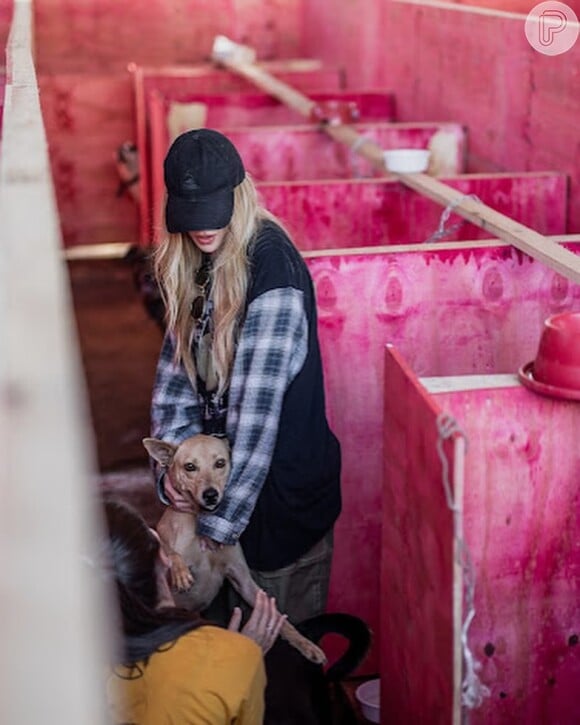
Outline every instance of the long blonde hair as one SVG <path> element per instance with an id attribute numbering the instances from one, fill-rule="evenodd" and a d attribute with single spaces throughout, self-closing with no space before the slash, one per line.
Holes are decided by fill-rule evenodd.
<path id="1" fill-rule="evenodd" d="M 212 347 L 212 359 L 218 382 L 218 393 L 222 394 L 228 387 L 233 364 L 240 322 L 244 313 L 249 280 L 248 257 L 248 247 L 254 238 L 261 220 L 279 221 L 260 204 L 255 186 L 247 173 L 245 178 L 234 190 L 234 211 L 223 241 L 212 261 L 213 336 Z M 202 253 L 185 233 L 167 234 L 154 253 L 155 271 L 166 310 L 166 328 L 175 334 L 175 363 L 182 363 L 190 379 L 194 385 L 196 371 L 192 351 L 192 338 L 194 322 L 191 315 L 191 305 L 198 292 L 194 283 L 195 274 L 202 261 Z"/>

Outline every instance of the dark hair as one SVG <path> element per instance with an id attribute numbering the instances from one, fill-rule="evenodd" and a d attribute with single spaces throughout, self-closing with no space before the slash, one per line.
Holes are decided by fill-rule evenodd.
<path id="1" fill-rule="evenodd" d="M 122 638 L 121 649 L 122 665 L 133 666 L 142 661 L 147 661 L 148 657 L 163 646 L 173 642 L 182 635 L 205 623 L 198 613 L 174 607 L 157 609 L 158 593 L 156 574 L 156 564 L 159 556 L 160 544 L 140 514 L 126 503 L 113 499 L 103 501 L 108 538 L 102 547 L 101 564 L 115 582 L 120 613 Z"/>

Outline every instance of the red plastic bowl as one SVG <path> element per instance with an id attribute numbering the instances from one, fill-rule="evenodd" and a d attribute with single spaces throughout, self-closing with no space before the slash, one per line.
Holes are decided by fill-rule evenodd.
<path id="1" fill-rule="evenodd" d="M 538 382 L 556 387 L 575 390 L 580 390 L 580 312 L 566 312 L 550 316 L 545 321 L 533 369 L 534 377 Z"/>

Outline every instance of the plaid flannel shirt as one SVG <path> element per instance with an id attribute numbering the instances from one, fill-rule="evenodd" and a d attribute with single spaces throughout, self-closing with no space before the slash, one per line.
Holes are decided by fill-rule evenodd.
<path id="1" fill-rule="evenodd" d="M 290 286 L 264 292 L 250 303 L 239 337 L 229 390 L 226 430 L 232 449 L 232 467 L 224 498 L 216 512 L 200 515 L 198 522 L 198 533 L 225 544 L 235 544 L 247 526 L 270 467 L 277 438 L 280 415 L 285 392 L 304 364 L 308 347 L 308 327 L 302 292 Z M 171 334 L 167 334 L 160 355 L 152 402 L 152 435 L 177 444 L 189 436 L 202 432 L 199 400 L 183 367 L 173 364 L 174 343 Z"/>

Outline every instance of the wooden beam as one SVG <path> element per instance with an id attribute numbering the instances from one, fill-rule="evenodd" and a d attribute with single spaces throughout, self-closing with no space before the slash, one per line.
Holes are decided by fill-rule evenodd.
<path id="1" fill-rule="evenodd" d="M 450 208 L 475 225 L 486 230 L 518 248 L 576 282 L 580 284 L 580 257 L 555 243 L 549 238 L 497 211 L 477 200 L 458 191 L 435 179 L 424 174 L 397 174 L 402 183 L 435 201 Z"/>
<path id="2" fill-rule="evenodd" d="M 32 52 L 32 0 L 13 2 L 13 20 L 7 48 L 7 75 L 2 122 L 2 152 L 0 156 L 0 221 L 2 232 L 0 267 L 0 446 L 2 461 L 0 521 L 0 570 L 2 574 L 0 633 L 0 723 L 79 723 L 99 725 L 110 722 L 103 693 L 104 666 L 113 648 L 109 601 L 96 572 L 81 558 L 94 551 L 94 540 L 100 530 L 91 477 L 94 470 L 90 423 L 66 276 L 60 254 L 62 243 Z"/>
<path id="3" fill-rule="evenodd" d="M 479 227 L 488 230 L 500 239 L 513 245 L 574 281 L 580 283 L 580 257 L 556 244 L 534 230 L 519 223 L 509 217 L 425 174 L 392 174 L 402 183 L 423 195 L 444 206 Z M 256 86 L 308 118 L 317 103 L 271 75 L 255 62 L 255 54 L 251 48 L 234 43 L 224 36 L 218 36 L 214 42 L 213 59 L 217 63 L 253 82 Z M 355 129 L 346 124 L 321 124 L 321 129 L 338 142 L 348 146 L 352 151 L 366 158 L 386 172 L 383 149 L 374 142 L 357 133 Z"/>

